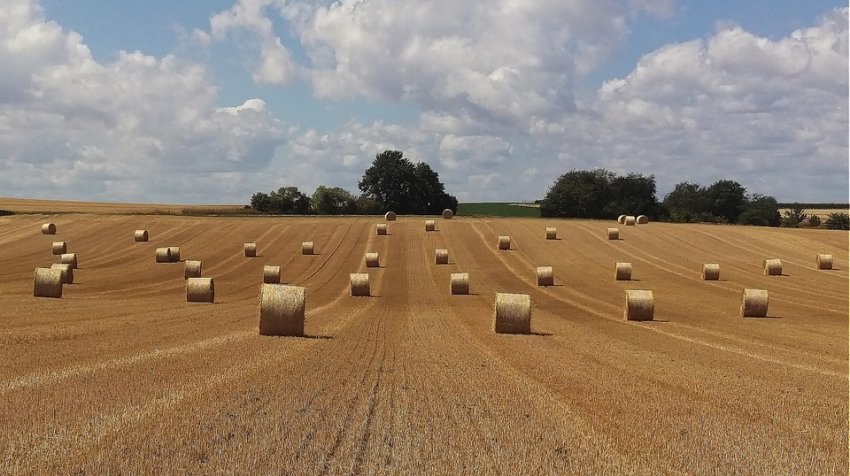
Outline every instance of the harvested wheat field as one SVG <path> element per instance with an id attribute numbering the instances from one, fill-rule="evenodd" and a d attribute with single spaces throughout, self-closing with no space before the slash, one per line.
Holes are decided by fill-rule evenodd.
<path id="1" fill-rule="evenodd" d="M 420 217 L 399 217 L 383 237 L 373 231 L 380 218 L 200 217 L 76 214 L 0 216 L 0 473 L 389 474 L 846 474 L 848 467 L 848 238 L 847 232 L 654 223 L 621 229 L 619 241 L 605 239 L 610 221 L 452 218 L 426 234 Z M 280 266 L 282 283 L 306 287 L 306 337 L 259 336 L 258 297 L 266 264 Z M 60 299 L 33 298 L 33 270 L 58 261 L 49 248 L 52 241 L 68 241 L 81 263 Z M 528 294 L 534 306 L 529 336 L 493 333 L 495 293 Z M 187 303 L 183 262 L 155 263 L 156 247 L 181 247 L 181 259 L 203 261 L 203 276 L 215 279 L 215 303 Z M 631 288 L 653 291 L 654 321 L 624 321 L 624 293 Z M 768 318 L 742 318 L 739 314 L 743 287 L 769 291 Z M 371 297 L 350 297 L 349 273 L 366 273 L 365 252 L 379 252 L 382 267 L 369 269 Z M 630 262 L 638 271 L 632 281 L 613 281 L 610 270 L 615 262 Z M 555 286 L 537 287 L 535 269 L 543 264 L 558 270 Z M 469 273 L 469 295 L 450 295 L 450 274 Z M 782 259 L 782 276 L 764 276 L 761 263 L 768 258 Z M 718 263 L 723 271 L 718 281 L 702 281 L 703 263 Z M 833 254 L 833 270 L 815 270 L 817 253 Z M 243 243 L 256 242 L 262 258 L 244 259 Z M 436 266 L 434 249 L 449 249 L 450 264 Z M 510 253 L 494 247 L 499 235 L 512 237 Z M 314 241 L 317 255 L 301 255 L 301 242 Z M 133 241 L 136 229 L 150 230 L 150 242 Z M 57 235 L 41 235 L 41 223 L 56 223 Z M 556 226 L 560 240 L 546 240 L 545 226 Z"/>

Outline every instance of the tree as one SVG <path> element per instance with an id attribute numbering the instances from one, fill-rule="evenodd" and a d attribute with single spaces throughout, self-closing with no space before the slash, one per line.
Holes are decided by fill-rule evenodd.
<path id="1" fill-rule="evenodd" d="M 270 210 L 274 213 L 287 214 L 308 214 L 311 200 L 307 196 L 300 192 L 297 187 L 282 187 L 275 191 L 271 192 L 269 196 L 271 204 Z"/>
<path id="2" fill-rule="evenodd" d="M 381 213 L 381 208 L 379 204 L 373 199 L 365 194 L 360 194 L 355 200 L 355 213 L 362 215 L 376 215 Z"/>
<path id="3" fill-rule="evenodd" d="M 705 190 L 705 195 L 708 211 L 715 216 L 724 218 L 730 223 L 736 223 L 746 204 L 746 190 L 740 183 L 730 180 L 719 180 Z"/>
<path id="4" fill-rule="evenodd" d="M 801 207 L 799 203 L 795 202 L 789 209 L 784 212 L 782 222 L 782 226 L 795 228 L 799 226 L 808 216 L 805 212 L 805 210 Z"/>
<path id="5" fill-rule="evenodd" d="M 819 216 L 813 214 L 809 216 L 809 218 L 808 222 L 810 227 L 816 228 L 820 226 L 822 221 L 821 220 Z"/>
<path id="6" fill-rule="evenodd" d="M 738 218 L 738 223 L 747 225 L 766 226 L 771 226 L 775 227 L 780 225 L 780 214 L 778 210 L 778 204 L 775 198 L 771 196 L 763 196 L 758 194 L 754 194 L 745 207 L 745 208 Z"/>
<path id="7" fill-rule="evenodd" d="M 541 216 L 548 217 L 605 218 L 612 214 L 604 210 L 610 201 L 611 183 L 615 177 L 613 173 L 603 169 L 589 170 L 573 170 L 560 176 L 550 188 L 541 204 Z"/>
<path id="8" fill-rule="evenodd" d="M 610 193 L 611 197 L 605 211 L 612 216 L 623 214 L 636 215 L 646 215 L 652 218 L 658 217 L 658 202 L 656 196 L 656 187 L 654 175 L 646 176 L 640 174 L 632 173 L 625 176 L 616 176 L 610 183 Z"/>
<path id="9" fill-rule="evenodd" d="M 421 162 L 414 165 L 410 160 L 406 159 L 400 151 L 387 150 L 377 155 L 371 166 L 367 169 L 358 184 L 359 189 L 376 202 L 384 210 L 391 210 L 403 214 L 437 214 L 447 207 L 456 212 L 457 204 L 456 198 L 446 193 L 444 185 L 439 180 L 439 175 L 426 163 Z"/>
<path id="10" fill-rule="evenodd" d="M 271 201 L 269 195 L 261 192 L 256 192 L 258 193 L 253 194 L 251 198 L 250 207 L 259 212 L 266 213 L 270 211 L 271 207 Z"/>
<path id="11" fill-rule="evenodd" d="M 701 215 L 705 210 L 705 189 L 701 188 L 698 184 L 686 182 L 683 182 L 676 185 L 673 191 L 668 194 L 663 201 L 663 206 L 669 214 L 672 221 L 681 222 L 686 222 L 699 221 Z"/>
<path id="12" fill-rule="evenodd" d="M 826 228 L 833 230 L 850 230 L 850 216 L 846 213 L 835 212 L 829 214 L 826 223 Z"/>
<path id="13" fill-rule="evenodd" d="M 332 187 L 318 186 L 310 200 L 310 207 L 313 212 L 317 214 L 324 215 L 352 214 L 356 212 L 355 201 L 351 193 L 339 187 Z"/>

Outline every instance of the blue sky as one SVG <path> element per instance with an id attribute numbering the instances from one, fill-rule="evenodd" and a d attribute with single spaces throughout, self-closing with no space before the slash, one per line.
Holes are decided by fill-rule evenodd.
<path id="1" fill-rule="evenodd" d="M 0 7 L 1 60 L 16 72 L 0 82 L 0 159 L 11 173 L 0 179 L 0 195 L 147 202 L 242 203 L 254 192 L 294 184 L 309 194 L 320 183 L 356 190 L 357 180 L 377 152 L 396 147 L 412 158 L 429 162 L 461 201 L 511 201 L 539 199 L 559 174 L 574 168 L 605 167 L 620 173 L 637 172 L 656 175 L 660 199 L 676 183 L 685 180 L 706 184 L 725 177 L 738 180 L 752 192 L 773 195 L 782 200 L 848 200 L 848 115 L 847 4 L 829 1 L 757 1 L 595 0 L 461 3 L 444 0 L 347 0 L 337 3 L 302 0 L 156 1 L 10 0 Z"/>

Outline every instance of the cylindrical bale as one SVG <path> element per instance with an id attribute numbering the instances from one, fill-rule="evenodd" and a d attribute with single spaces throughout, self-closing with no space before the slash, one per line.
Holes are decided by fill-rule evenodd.
<path id="1" fill-rule="evenodd" d="M 782 263 L 780 259 L 767 259 L 763 261 L 763 269 L 764 275 L 772 276 L 777 275 L 782 275 Z"/>
<path id="2" fill-rule="evenodd" d="M 148 231 L 143 229 L 138 229 L 140 230 L 135 230 L 134 234 L 134 238 L 135 242 L 145 242 L 149 241 L 149 235 Z"/>
<path id="3" fill-rule="evenodd" d="M 511 237 L 506 235 L 502 235 L 498 236 L 498 249 L 501 250 L 510 250 L 511 246 Z"/>
<path id="4" fill-rule="evenodd" d="M 172 262 L 171 253 L 171 249 L 167 247 L 163 248 L 157 248 L 155 252 L 155 258 L 157 263 L 168 263 Z"/>
<path id="5" fill-rule="evenodd" d="M 350 288 L 351 296 L 370 296 L 369 273 L 350 273 Z"/>
<path id="6" fill-rule="evenodd" d="M 173 262 L 177 262 L 181 261 L 181 256 L 180 247 L 169 247 L 170 255 L 172 263 Z"/>
<path id="7" fill-rule="evenodd" d="M 304 241 L 306 242 L 302 242 L 302 255 L 313 255 L 314 253 L 314 243 L 311 241 Z"/>
<path id="8" fill-rule="evenodd" d="M 610 227 L 608 228 L 607 229 L 607 239 L 610 240 L 619 240 L 619 228 L 614 228 Z"/>
<path id="9" fill-rule="evenodd" d="M 431 232 L 436 230 L 435 220 L 425 220 L 425 231 L 427 232 Z"/>
<path id="10" fill-rule="evenodd" d="M 213 303 L 215 296 L 215 288 L 213 278 L 194 277 L 186 279 L 186 290 L 187 302 L 200 302 Z"/>
<path id="11" fill-rule="evenodd" d="M 46 223 L 41 226 L 42 234 L 51 235 L 57 234 L 56 233 L 57 229 L 55 224 L 51 223 Z"/>
<path id="12" fill-rule="evenodd" d="M 627 216 L 624 224 L 627 226 L 635 226 L 636 224 L 636 217 L 634 216 Z"/>
<path id="13" fill-rule="evenodd" d="M 702 270 L 702 280 L 719 280 L 720 274 L 720 265 L 715 263 L 704 263 Z"/>
<path id="14" fill-rule="evenodd" d="M 58 270 L 61 272 L 63 284 L 73 284 L 74 280 L 74 274 L 73 269 L 70 264 L 55 263 L 51 265 L 51 269 Z"/>
<path id="15" fill-rule="evenodd" d="M 654 316 L 654 299 L 652 291 L 646 290 L 625 290 L 625 305 L 624 316 L 626 320 L 635 321 L 646 321 L 653 320 Z"/>
<path id="16" fill-rule="evenodd" d="M 263 284 L 260 291 L 259 302 L 259 334 L 275 336 L 304 336 L 306 299 L 305 300 L 306 288 L 276 284 Z"/>
<path id="17" fill-rule="evenodd" d="M 451 273 L 450 278 L 450 291 L 452 295 L 465 295 L 469 294 L 469 273 Z"/>
<path id="18" fill-rule="evenodd" d="M 824 270 L 831 270 L 833 266 L 833 258 L 832 254 L 817 254 L 816 261 L 817 269 Z"/>
<path id="19" fill-rule="evenodd" d="M 184 267 L 184 279 L 194 278 L 198 278 L 202 276 L 202 261 L 190 260 L 186 260 Z"/>
<path id="20" fill-rule="evenodd" d="M 498 333 L 529 334 L 531 330 L 531 324 L 532 304 L 530 296 L 526 294 L 519 294 L 497 293 L 495 300 L 495 308 L 493 326 L 494 332 Z"/>
<path id="21" fill-rule="evenodd" d="M 435 249 L 435 264 L 440 265 L 444 265 L 449 264 L 449 253 L 447 249 Z"/>
<path id="22" fill-rule="evenodd" d="M 263 269 L 263 284 L 279 284 L 281 281 L 281 267 L 279 266 L 265 265 Z"/>
<path id="23" fill-rule="evenodd" d="M 615 280 L 624 280 L 628 281 L 631 280 L 632 270 L 632 264 L 623 262 L 617 262 L 615 266 Z"/>
<path id="24" fill-rule="evenodd" d="M 450 209 L 444 209 L 442 213 L 442 217 L 447 220 L 452 219 L 454 215 L 454 212 Z"/>
<path id="25" fill-rule="evenodd" d="M 389 211 L 384 214 L 385 221 L 395 221 L 397 217 L 395 212 Z"/>
<path id="26" fill-rule="evenodd" d="M 649 222 L 649 220 L 647 216 L 645 215 L 638 215 L 636 219 L 637 224 L 648 224 Z"/>
<path id="27" fill-rule="evenodd" d="M 383 223 L 379 223 L 381 224 L 376 224 L 376 231 L 377 235 L 381 236 L 389 234 L 388 233 L 388 228 L 387 224 Z"/>
<path id="28" fill-rule="evenodd" d="M 551 227 L 546 227 L 545 229 L 546 239 L 549 240 L 556 240 L 557 238 L 557 228 Z"/>
<path id="29" fill-rule="evenodd" d="M 52 245 L 52 254 L 57 256 L 60 255 L 67 253 L 67 243 L 64 241 L 59 241 L 57 242 L 53 242 Z"/>
<path id="30" fill-rule="evenodd" d="M 554 275 L 552 266 L 542 266 L 536 268 L 537 286 L 554 286 Z"/>
<path id="31" fill-rule="evenodd" d="M 623 214 L 619 216 L 617 220 L 618 224 L 624 225 L 627 217 L 627 215 Z"/>
<path id="32" fill-rule="evenodd" d="M 375 268 L 379 267 L 379 254 L 376 252 L 367 252 L 364 257 L 366 266 L 368 268 Z"/>
<path id="33" fill-rule="evenodd" d="M 60 263 L 64 264 L 68 264 L 74 269 L 78 269 L 78 258 L 76 253 L 66 253 L 61 255 L 60 256 Z"/>
<path id="34" fill-rule="evenodd" d="M 256 257 L 257 255 L 257 248 L 256 243 L 244 243 L 243 248 L 244 256 L 247 257 Z"/>
<path id="35" fill-rule="evenodd" d="M 61 298 L 63 288 L 62 273 L 59 269 L 39 268 L 35 268 L 34 277 L 34 289 L 33 293 L 34 297 L 40 297 Z"/>
<path id="36" fill-rule="evenodd" d="M 741 317 L 767 317 L 769 299 L 767 290 L 744 288 L 742 294 L 742 298 L 740 310 Z"/>

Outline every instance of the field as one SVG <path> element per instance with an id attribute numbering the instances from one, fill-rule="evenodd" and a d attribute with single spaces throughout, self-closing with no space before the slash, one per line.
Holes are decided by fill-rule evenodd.
<path id="1" fill-rule="evenodd" d="M 462 218 L 437 221 L 437 231 L 425 234 L 422 218 L 403 217 L 389 225 L 389 237 L 374 234 L 378 217 L 322 218 L 198 217 L 82 214 L 0 216 L 0 473 L 249 474 L 847 474 L 848 464 L 848 238 L 847 232 L 655 223 L 621 229 L 621 241 L 605 241 L 605 221 Z M 263 264 L 281 264 L 285 283 L 307 287 L 307 334 L 306 338 L 258 336 L 258 294 Z M 55 262 L 49 244 L 64 239 L 81 260 L 74 284 L 66 286 L 63 299 L 32 298 L 33 268 Z M 528 293 L 534 301 L 532 335 L 496 335 L 491 331 L 495 292 Z M 185 303 L 183 263 L 156 264 L 154 248 L 180 245 L 182 258 L 203 260 L 204 274 L 216 279 L 216 304 Z M 655 296 L 655 321 L 640 323 L 623 321 L 624 289 L 651 289 Z M 770 291 L 769 318 L 739 318 L 740 291 L 746 286 Z M 372 297 L 349 297 L 348 273 L 365 271 L 364 252 L 379 251 L 381 268 L 371 270 Z M 469 271 L 472 295 L 454 297 L 447 292 L 450 272 Z M 555 287 L 536 287 L 534 267 L 554 265 Z M 634 281 L 613 281 L 616 260 L 634 264 Z M 782 258 L 783 276 L 762 276 L 762 259 Z M 721 281 L 700 281 L 704 262 L 721 263 Z M 833 253 L 835 270 L 814 270 L 815 253 Z M 435 247 L 449 249 L 449 265 L 433 265 Z M 512 250 L 496 251 L 496 236 L 512 235 Z M 258 258 L 242 257 L 243 242 L 257 242 Z M 314 240 L 317 256 L 300 255 L 300 242 Z M 149 229 L 150 243 L 134 243 L 133 229 Z M 41 235 L 40 223 L 56 223 L 57 236 Z M 559 240 L 544 240 L 544 226 L 557 226 Z"/>

